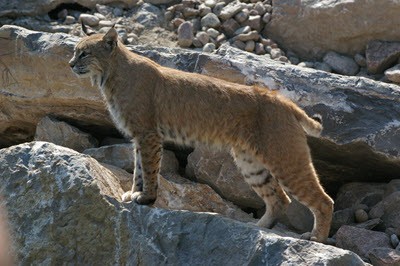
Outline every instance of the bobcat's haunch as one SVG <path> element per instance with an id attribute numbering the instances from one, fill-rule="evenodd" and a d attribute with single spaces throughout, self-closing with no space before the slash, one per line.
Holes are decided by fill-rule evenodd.
<path id="1" fill-rule="evenodd" d="M 166 140 L 191 145 L 198 143 L 230 147 L 234 158 L 246 181 L 266 203 L 268 209 L 257 225 L 270 227 L 290 202 L 286 192 L 292 195 L 311 210 L 314 216 L 314 225 L 311 235 L 312 240 L 324 242 L 328 236 L 332 217 L 333 201 L 323 190 L 313 166 L 305 134 L 318 136 L 322 129 L 321 123 L 309 117 L 294 103 L 280 95 L 267 89 L 236 84 L 206 76 L 163 67 L 146 58 L 130 52 L 119 40 L 116 29 L 112 28 L 105 34 L 96 34 L 83 38 L 76 46 L 73 58 L 69 62 L 72 69 L 79 77 L 89 77 L 94 85 L 98 86 L 106 102 L 112 118 L 118 129 L 135 142 L 134 180 L 132 190 L 123 195 L 123 201 L 133 200 L 140 204 L 149 204 L 157 198 L 157 176 L 159 172 L 162 153 L 162 142 Z"/>

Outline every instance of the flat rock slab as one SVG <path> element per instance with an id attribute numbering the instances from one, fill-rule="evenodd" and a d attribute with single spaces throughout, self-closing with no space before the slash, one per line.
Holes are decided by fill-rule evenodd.
<path id="1" fill-rule="evenodd" d="M 44 142 L 32 142 L 0 150 L 0 168 L 1 188 L 7 209 L 19 264 L 63 264 L 126 265 L 138 264 L 145 265 L 250 265 L 279 265 L 283 264 L 300 265 L 366 265 L 357 255 L 349 251 L 317 243 L 286 237 L 280 237 L 270 230 L 265 230 L 213 214 L 184 211 L 171 211 L 134 204 L 124 204 L 118 201 L 121 190 L 116 176 L 89 157 L 59 146 Z"/>

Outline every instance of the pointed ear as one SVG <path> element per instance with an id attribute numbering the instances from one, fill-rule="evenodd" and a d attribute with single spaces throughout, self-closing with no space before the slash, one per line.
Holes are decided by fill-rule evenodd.
<path id="1" fill-rule="evenodd" d="M 113 25 L 103 37 L 103 41 L 107 44 L 105 45 L 112 50 L 116 47 L 118 40 L 118 34 Z"/>
<path id="2" fill-rule="evenodd" d="M 82 32 L 85 34 L 83 35 L 89 36 L 94 34 L 96 33 L 92 30 L 87 28 L 83 22 L 81 20 Z"/>

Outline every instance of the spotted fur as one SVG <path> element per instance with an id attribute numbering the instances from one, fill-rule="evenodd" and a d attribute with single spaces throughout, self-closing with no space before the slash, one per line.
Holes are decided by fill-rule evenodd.
<path id="1" fill-rule="evenodd" d="M 199 142 L 220 147 L 225 146 L 230 147 L 234 158 L 246 181 L 266 203 L 267 211 L 257 224 L 270 228 L 290 201 L 287 192 L 311 209 L 315 218 L 312 239 L 318 241 L 325 241 L 328 235 L 332 216 L 333 201 L 323 190 L 313 166 L 305 134 L 318 136 L 322 129 L 321 124 L 310 117 L 291 101 L 276 93 L 264 88 L 235 84 L 218 79 L 197 74 L 184 72 L 160 66 L 147 58 L 132 53 L 118 40 L 116 30 L 112 28 L 105 35 L 96 34 L 83 38 L 77 45 L 69 66 L 81 77 L 90 77 L 99 88 L 107 104 L 114 122 L 121 131 L 135 142 L 135 157 L 134 182 L 132 190 L 123 195 L 123 201 L 133 200 L 140 204 L 149 204 L 157 198 L 157 180 L 162 153 L 162 142 L 166 140 L 188 145 L 193 145 Z"/>

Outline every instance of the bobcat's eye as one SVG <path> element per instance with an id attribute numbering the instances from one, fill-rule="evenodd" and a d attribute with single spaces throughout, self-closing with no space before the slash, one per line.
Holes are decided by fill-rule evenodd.
<path id="1" fill-rule="evenodd" d="M 80 59 L 87 57 L 89 54 L 88 52 L 83 51 L 79 56 Z"/>

